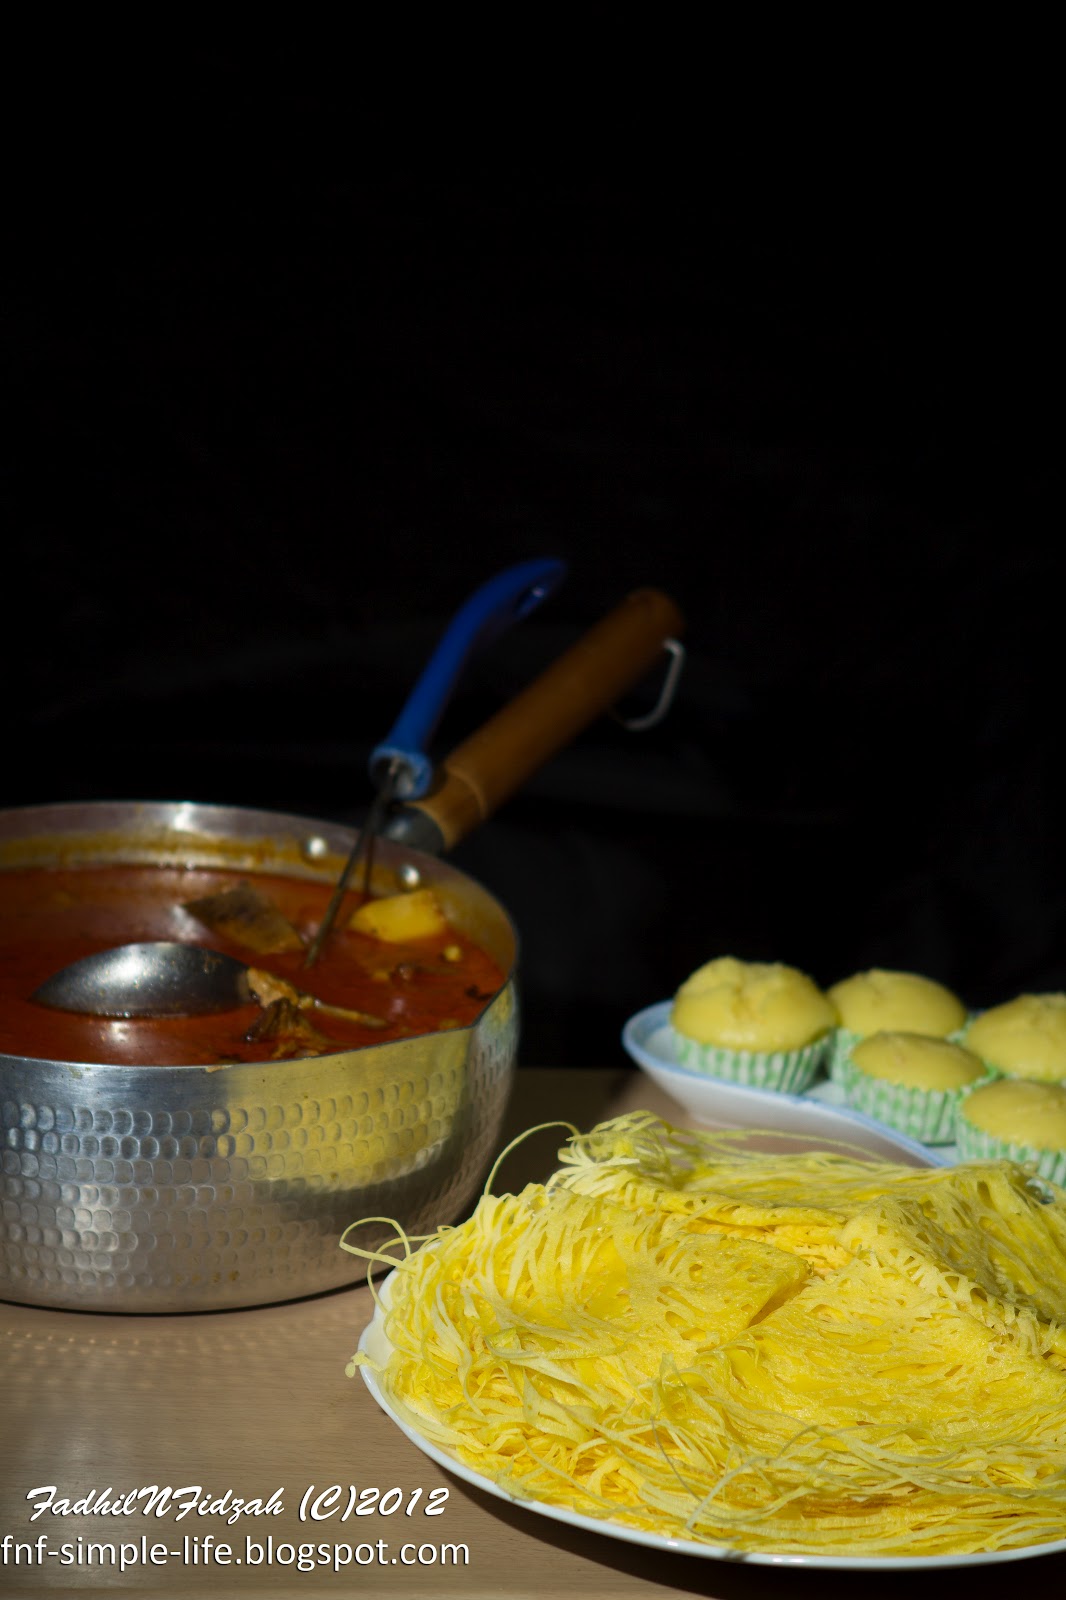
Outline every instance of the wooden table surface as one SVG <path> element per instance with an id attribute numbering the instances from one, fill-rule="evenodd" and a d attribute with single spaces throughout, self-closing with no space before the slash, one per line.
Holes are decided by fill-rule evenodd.
<path id="1" fill-rule="evenodd" d="M 964 1581 L 970 1595 L 1000 1594 L 1005 1585 L 1048 1583 L 1052 1594 L 1066 1582 L 1066 1556 L 1037 1557 L 1020 1566 L 983 1566 L 960 1572 L 852 1573 L 756 1566 L 668 1554 L 568 1527 L 473 1489 L 435 1465 L 408 1441 L 374 1403 L 360 1377 L 347 1379 L 344 1368 L 373 1309 L 369 1290 L 363 1285 L 299 1302 L 257 1309 L 179 1316 L 131 1316 L 65 1312 L 0 1303 L 0 1539 L 10 1538 L 0 1570 L 0 1595 L 150 1595 L 206 1599 L 229 1594 L 495 1597 L 600 1596 L 613 1600 L 688 1595 L 851 1599 L 858 1587 L 873 1600 L 905 1588 L 917 1600 Z M 556 1115 L 586 1127 L 606 1116 L 644 1106 L 683 1123 L 685 1115 L 641 1076 L 628 1070 L 522 1070 L 511 1108 L 507 1136 Z M 121 1511 L 121 1496 L 147 1485 L 200 1486 L 208 1504 L 225 1496 L 280 1501 L 281 1512 L 243 1517 L 231 1526 L 222 1512 L 158 1519 Z M 421 1489 L 412 1512 L 342 1517 L 343 1503 L 322 1520 L 301 1520 L 301 1505 L 333 1487 L 399 1491 L 405 1508 Z M 509 1158 L 500 1180 L 510 1189 L 552 1170 L 559 1130 L 539 1134 Z M 28 1493 L 49 1486 L 72 1503 L 110 1491 L 118 1514 L 33 1515 Z M 206 1559 L 209 1537 L 242 1559 L 223 1566 Z M 433 1490 L 448 1491 L 441 1514 L 426 1516 L 423 1510 Z M 90 1541 L 115 1544 L 115 1557 L 87 1558 Z M 300 1546 L 314 1546 L 312 1571 L 294 1564 Z M 449 1559 L 446 1546 L 466 1546 L 466 1562 Z M 331 1564 L 317 1564 L 321 1545 Z"/>

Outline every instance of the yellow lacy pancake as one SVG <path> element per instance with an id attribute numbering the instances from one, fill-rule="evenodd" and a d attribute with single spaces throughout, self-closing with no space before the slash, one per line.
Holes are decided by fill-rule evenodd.
<path id="1" fill-rule="evenodd" d="M 396 1267 L 386 1328 L 393 1350 L 378 1379 L 397 1412 L 424 1435 L 511 1493 L 666 1535 L 746 1550 L 851 1555 L 939 1555 L 1017 1548 L 1063 1537 L 1066 1514 L 1066 1194 L 1044 1185 L 1039 1194 L 1010 1162 L 917 1171 L 823 1154 L 759 1155 L 726 1136 L 680 1132 L 641 1113 L 571 1140 L 550 1184 L 483 1200 L 467 1223 L 440 1232 Z"/>

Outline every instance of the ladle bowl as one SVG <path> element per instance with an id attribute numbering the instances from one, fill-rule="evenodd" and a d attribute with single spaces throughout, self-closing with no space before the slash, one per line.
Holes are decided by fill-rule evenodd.
<path id="1" fill-rule="evenodd" d="M 171 941 L 150 941 L 126 944 L 87 956 L 57 971 L 31 995 L 34 1002 L 59 1010 L 109 1018 L 126 1018 L 206 1015 L 235 1008 L 252 1000 L 245 964 L 211 948 Z"/>

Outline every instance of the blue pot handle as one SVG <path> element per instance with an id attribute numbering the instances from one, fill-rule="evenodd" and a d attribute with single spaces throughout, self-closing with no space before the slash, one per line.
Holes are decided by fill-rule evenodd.
<path id="1" fill-rule="evenodd" d="M 403 799 L 418 799 L 426 794 L 432 782 L 433 764 L 425 751 L 460 675 L 472 653 L 492 643 L 507 627 L 528 615 L 561 583 L 567 572 L 566 563 L 551 558 L 525 562 L 502 571 L 475 590 L 452 619 L 387 736 L 371 751 L 370 774 L 379 785 L 385 773 L 392 769 L 392 793 Z"/>

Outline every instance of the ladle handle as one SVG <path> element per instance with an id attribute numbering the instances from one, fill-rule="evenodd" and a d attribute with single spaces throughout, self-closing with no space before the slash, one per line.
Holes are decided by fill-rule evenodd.
<path id="1" fill-rule="evenodd" d="M 669 640 L 683 633 L 684 619 L 672 598 L 654 589 L 638 589 L 583 636 L 512 701 L 458 747 L 438 767 L 438 782 L 429 795 L 405 808 L 433 823 L 446 851 L 486 819 L 542 765 L 613 704 L 654 665 Z"/>
<path id="2" fill-rule="evenodd" d="M 416 799 L 428 793 L 433 777 L 433 764 L 425 750 L 459 676 L 471 654 L 490 645 L 503 630 L 526 616 L 555 590 L 566 575 L 566 564 L 558 560 L 547 558 L 521 563 L 495 575 L 473 592 L 452 619 L 385 739 L 370 753 L 371 776 L 379 787 L 389 769 L 396 795 Z"/>

